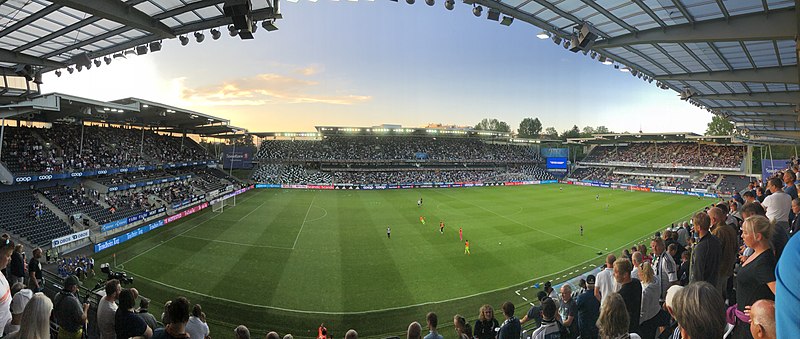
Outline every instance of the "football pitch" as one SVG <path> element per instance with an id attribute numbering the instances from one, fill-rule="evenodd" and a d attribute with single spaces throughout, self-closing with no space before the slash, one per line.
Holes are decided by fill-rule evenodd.
<path id="1" fill-rule="evenodd" d="M 492 304 L 497 311 L 504 300 L 516 303 L 520 317 L 529 309 L 523 297 L 533 301 L 537 290 L 530 288 L 517 295 L 514 291 L 544 280 L 562 281 L 602 263 L 606 253 L 627 247 L 678 220 L 687 220 L 693 212 L 714 201 L 692 197 L 552 184 L 530 186 L 369 191 L 254 190 L 237 197 L 236 206 L 227 206 L 222 214 L 209 209 L 96 255 L 98 262 L 116 262 L 117 268 L 133 276 L 140 293 L 153 299 L 150 313 L 160 314 L 162 303 L 179 295 L 204 306 L 215 338 L 227 338 L 235 325 L 246 324 L 254 337 L 262 337 L 268 329 L 303 337 L 316 337 L 315 328 L 324 322 L 333 335 L 341 337 L 348 328 L 356 328 L 362 337 L 400 335 L 411 321 L 423 323 L 426 312 L 437 311 L 444 334 L 452 333 L 452 316 L 458 312 L 474 322 L 481 304 Z M 470 255 L 464 254 L 464 244 L 459 238 L 459 228 L 470 243 Z M 439 229 L 440 220 L 446 225 L 442 234 Z"/>

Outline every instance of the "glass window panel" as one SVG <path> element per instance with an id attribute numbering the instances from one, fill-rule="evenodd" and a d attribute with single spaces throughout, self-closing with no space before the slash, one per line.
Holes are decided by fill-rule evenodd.
<path id="1" fill-rule="evenodd" d="M 654 0 L 644 0 L 643 2 L 649 7 L 650 7 L 657 16 L 668 25 L 674 25 L 688 23 L 688 21 L 683 15 L 680 10 L 676 7 L 672 1 Z"/>
<path id="2" fill-rule="evenodd" d="M 175 19 L 184 24 L 187 24 L 199 21 L 202 19 L 199 17 L 194 13 L 190 11 L 189 12 L 185 12 L 180 14 L 176 16 L 174 16 Z"/>
<path id="3" fill-rule="evenodd" d="M 796 5 L 795 4 L 794 0 L 769 0 L 767 1 L 769 9 L 772 10 L 782 8 L 794 7 Z"/>
<path id="4" fill-rule="evenodd" d="M 181 26 L 182 24 L 173 18 L 171 16 L 170 18 L 166 18 L 161 20 L 161 22 L 168 26 L 172 28 L 175 28 Z"/>
<path id="5" fill-rule="evenodd" d="M 153 16 L 155 15 L 163 12 L 163 9 L 159 7 L 155 4 L 150 1 L 146 1 L 134 6 L 134 7 L 139 10 L 148 15 Z"/>
<path id="6" fill-rule="evenodd" d="M 214 18 L 222 16 L 224 14 L 215 6 L 210 6 L 194 11 L 203 18 L 206 19 Z"/>

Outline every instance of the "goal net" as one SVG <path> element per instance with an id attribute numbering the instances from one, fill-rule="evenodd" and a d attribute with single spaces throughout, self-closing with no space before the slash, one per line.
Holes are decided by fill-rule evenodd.
<path id="1" fill-rule="evenodd" d="M 219 212 L 219 213 L 223 212 L 226 206 L 230 206 L 231 207 L 236 205 L 236 196 L 232 196 L 230 197 L 222 198 L 216 202 L 212 203 L 212 211 L 215 212 Z"/>

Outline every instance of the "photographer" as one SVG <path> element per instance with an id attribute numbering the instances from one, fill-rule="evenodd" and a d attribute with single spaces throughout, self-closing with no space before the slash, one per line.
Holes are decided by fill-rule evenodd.
<path id="1" fill-rule="evenodd" d="M 54 299 L 54 307 L 53 312 L 56 322 L 59 326 L 58 334 L 58 338 L 63 339 L 81 339 L 83 332 L 83 328 L 87 320 L 87 314 L 89 307 L 88 303 L 81 304 L 77 294 L 78 288 L 81 284 L 78 278 L 73 275 L 69 275 L 64 282 L 64 289 L 57 294 Z"/>

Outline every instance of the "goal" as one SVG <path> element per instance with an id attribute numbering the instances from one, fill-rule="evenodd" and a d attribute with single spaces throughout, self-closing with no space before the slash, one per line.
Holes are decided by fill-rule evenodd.
<path id="1" fill-rule="evenodd" d="M 236 195 L 228 197 L 221 198 L 217 201 L 216 202 L 212 202 L 212 211 L 222 213 L 224 210 L 225 206 L 236 206 Z"/>

